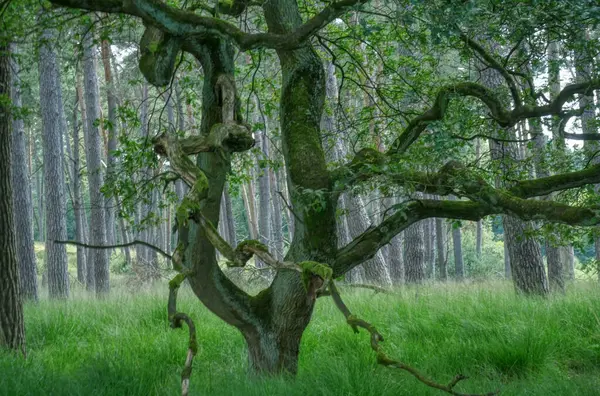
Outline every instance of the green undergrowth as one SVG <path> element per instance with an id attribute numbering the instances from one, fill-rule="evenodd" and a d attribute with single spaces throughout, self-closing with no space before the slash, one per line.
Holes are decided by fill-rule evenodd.
<path id="1" fill-rule="evenodd" d="M 500 389 L 502 395 L 600 395 L 600 286 L 582 282 L 570 287 L 566 295 L 542 299 L 516 297 L 510 285 L 501 283 L 472 285 L 432 285 L 400 290 L 398 295 L 374 294 L 370 291 L 341 289 L 347 304 L 356 316 L 372 322 L 385 337 L 384 348 L 389 355 L 417 368 L 439 382 L 448 382 L 457 372 L 471 377 L 457 386 L 461 392 L 487 392 Z M 28 355 L 26 361 L 0 351 L 0 395 L 177 395 L 180 391 L 180 374 L 187 348 L 187 329 L 172 330 L 168 325 L 166 310 L 167 281 L 135 295 L 118 291 L 102 302 L 81 295 L 68 302 L 41 301 L 38 305 L 28 304 L 25 311 Z M 420 383 L 407 373 L 377 365 L 366 332 L 355 335 L 327 296 L 319 299 L 313 320 L 303 339 L 298 377 L 294 380 L 271 379 L 259 380 L 247 376 L 244 343 L 240 334 L 207 311 L 191 293 L 188 286 L 182 286 L 179 307 L 196 321 L 199 347 L 191 379 L 191 394 L 200 395 L 443 395 Z"/>

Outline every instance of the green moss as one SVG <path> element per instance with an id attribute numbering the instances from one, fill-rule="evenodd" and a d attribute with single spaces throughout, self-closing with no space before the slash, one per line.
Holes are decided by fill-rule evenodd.
<path id="1" fill-rule="evenodd" d="M 329 266 L 325 264 L 320 263 L 313 261 L 304 261 L 297 264 L 303 269 L 302 276 L 302 280 L 305 288 L 307 288 L 312 275 L 320 276 L 323 280 L 328 280 L 332 279 L 333 273 L 333 269 Z"/>
<path id="2" fill-rule="evenodd" d="M 268 247 L 262 243 L 256 240 L 246 240 L 237 245 L 236 251 L 241 252 L 245 252 L 245 248 L 247 247 L 251 247 L 257 250 L 263 251 L 264 252 L 268 252 Z"/>

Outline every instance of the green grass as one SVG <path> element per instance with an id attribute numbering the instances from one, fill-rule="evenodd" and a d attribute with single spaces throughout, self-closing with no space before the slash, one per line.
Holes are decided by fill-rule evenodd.
<path id="1" fill-rule="evenodd" d="M 375 295 L 367 291 L 345 291 L 346 301 L 355 314 L 373 323 L 386 338 L 384 346 L 389 354 L 419 369 L 439 382 L 446 382 L 459 372 L 471 377 L 457 387 L 462 392 L 485 392 L 500 389 L 503 395 L 600 395 L 600 289 L 597 284 L 581 282 L 569 289 L 567 295 L 544 300 L 518 298 L 509 284 L 451 285 L 433 285 L 401 291 L 400 295 Z M 25 360 L 0 352 L 0 395 L 173 395 L 179 393 L 180 375 L 187 344 L 187 330 L 171 330 L 166 321 L 166 282 L 134 295 L 118 290 L 106 301 L 97 301 L 81 295 L 65 303 L 45 301 L 25 306 L 28 356 Z M 443 395 L 419 383 L 406 372 L 377 366 L 366 332 L 354 335 L 328 297 L 319 299 L 313 320 L 303 339 L 299 375 L 294 381 L 252 379 L 246 376 L 247 363 L 243 340 L 239 333 L 208 312 L 185 287 L 180 296 L 180 309 L 193 317 L 198 327 L 199 353 L 195 360 L 191 388 L 194 395 Z"/>

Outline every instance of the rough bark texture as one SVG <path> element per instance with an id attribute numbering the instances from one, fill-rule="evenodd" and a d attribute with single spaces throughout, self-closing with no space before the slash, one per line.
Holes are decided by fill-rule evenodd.
<path id="1" fill-rule="evenodd" d="M 553 244 L 546 239 L 545 246 L 548 274 L 548 279 L 550 291 L 564 292 L 564 269 L 567 263 L 563 263 L 563 258 L 566 258 L 562 252 L 565 248 Z M 540 178 L 549 176 L 548 165 L 545 160 L 546 137 L 544 136 L 539 122 L 530 120 L 529 125 L 531 130 L 535 136 L 533 150 L 536 177 Z M 556 239 L 561 239 L 557 234 Z"/>
<path id="2" fill-rule="evenodd" d="M 37 279 L 36 258 L 34 248 L 34 239 L 33 234 L 31 188 L 29 178 L 27 162 L 27 154 L 25 140 L 25 132 L 23 119 L 14 117 L 12 123 L 12 176 L 14 220 L 18 262 L 19 262 L 19 275 L 21 291 L 24 299 L 37 301 L 38 296 Z M 19 64 L 13 59 L 11 66 L 12 71 L 11 76 L 11 98 L 13 107 L 21 108 L 21 101 L 19 75 Z M 16 54 L 16 46 L 11 45 L 11 52 Z"/>
<path id="3" fill-rule="evenodd" d="M 453 227 L 452 231 L 453 247 L 454 258 L 455 272 L 455 276 L 456 280 L 460 281 L 464 279 L 464 264 L 462 250 L 462 235 L 460 227 Z"/>
<path id="4" fill-rule="evenodd" d="M 4 347 L 25 353 L 25 344 L 23 310 L 23 305 L 19 282 L 19 271 L 17 263 L 17 250 L 15 236 L 11 174 L 11 116 L 9 107 L 0 102 L 0 192 L 0 219 L 0 262 L 0 347 Z M 0 96 L 10 97 L 11 88 L 9 46 L 0 44 Z"/>
<path id="5" fill-rule="evenodd" d="M 259 168 L 257 165 L 256 172 L 258 176 L 259 194 L 258 220 L 259 230 L 259 241 L 272 250 L 272 244 L 270 239 L 272 234 L 271 223 L 270 197 L 271 193 L 268 167 Z M 268 140 L 265 128 L 257 133 L 257 144 L 262 153 L 258 160 L 258 161 L 268 159 L 269 153 Z M 264 267 L 265 265 L 258 260 L 256 262 L 258 267 Z M 254 121 L 260 121 L 260 117 Z"/>
<path id="6" fill-rule="evenodd" d="M 67 298 L 69 294 L 68 264 L 66 250 L 66 246 L 62 244 L 55 244 L 54 240 L 67 240 L 66 225 L 66 205 L 62 142 L 62 129 L 65 124 L 61 90 L 60 77 L 55 51 L 51 44 L 56 40 L 54 31 L 44 29 L 39 54 L 40 104 L 42 119 L 42 134 L 44 154 L 44 171 L 46 215 L 46 239 L 45 250 L 47 266 L 49 294 L 51 298 Z"/>
<path id="7" fill-rule="evenodd" d="M 446 253 L 445 244 L 446 239 L 445 226 L 444 220 L 436 217 L 435 221 L 436 243 L 437 276 L 440 281 L 447 281 Z"/>
<path id="8" fill-rule="evenodd" d="M 84 219 L 85 213 L 82 205 L 81 182 L 80 148 L 79 125 L 77 119 L 77 106 L 75 106 L 73 112 L 73 134 L 72 138 L 73 142 L 72 157 L 72 204 L 74 212 L 75 222 L 75 241 L 82 243 L 86 243 L 84 231 Z M 77 246 L 77 280 L 82 284 L 86 285 L 86 253 L 85 248 L 81 246 Z"/>
<path id="9" fill-rule="evenodd" d="M 420 222 L 409 226 L 404 232 L 404 254 L 405 276 L 405 282 L 411 284 L 418 283 L 422 283 L 425 277 L 424 268 L 425 255 L 424 248 L 424 239 L 422 223 Z"/>
<path id="10" fill-rule="evenodd" d="M 590 134 L 598 133 L 598 129 L 594 123 L 596 119 L 594 105 L 594 99 L 593 95 L 581 95 L 579 99 L 579 105 L 584 111 L 581 117 L 582 132 Z M 575 63 L 576 79 L 579 81 L 585 81 L 591 77 L 592 73 L 592 62 L 591 55 L 585 47 L 576 51 L 574 55 Z M 584 141 L 584 149 L 588 158 L 593 158 L 592 163 L 600 163 L 600 156 L 596 155 L 600 147 L 598 141 Z M 600 260 L 600 237 L 596 237 L 594 242 L 596 260 Z M 595 188 L 596 193 L 600 194 L 600 185 L 596 185 Z M 586 41 L 590 39 L 588 31 L 584 38 Z M 600 282 L 600 265 L 599 263 L 598 274 L 598 279 Z"/>
<path id="11" fill-rule="evenodd" d="M 228 241 L 232 247 L 237 247 L 237 241 L 235 225 L 233 214 L 232 204 L 231 199 L 229 192 L 228 184 L 225 184 L 223 194 L 225 214 L 224 217 L 227 224 L 228 237 Z"/>
<path id="12" fill-rule="evenodd" d="M 283 223 L 282 218 L 282 207 L 280 198 L 278 192 L 279 192 L 277 174 L 273 169 L 269 169 L 272 210 L 272 235 L 271 239 L 272 243 L 274 256 L 278 259 L 282 259 L 284 255 Z"/>
<path id="13" fill-rule="evenodd" d="M 483 243 L 483 222 L 484 221 L 480 220 L 476 222 L 476 247 L 475 251 L 477 259 L 481 259 Z M 481 153 L 481 141 L 478 137 L 476 140 L 476 160 L 479 160 Z"/>
<path id="14" fill-rule="evenodd" d="M 116 160 L 114 153 L 117 148 L 117 142 L 119 131 L 119 121 L 117 117 L 117 103 L 116 88 L 113 80 L 111 64 L 112 62 L 112 55 L 109 44 L 107 40 L 103 40 L 101 46 L 101 50 L 105 79 L 107 90 L 108 122 L 107 170 L 106 169 L 107 178 L 110 178 L 116 166 Z M 116 213 L 119 207 L 117 201 L 114 197 L 110 196 L 106 198 L 106 216 L 107 244 L 116 244 Z M 126 258 L 129 254 L 129 247 L 123 247 Z"/>
<path id="15" fill-rule="evenodd" d="M 96 48 L 93 42 L 93 32 L 86 27 L 84 30 L 83 53 L 85 100 L 87 118 L 86 159 L 88 171 L 88 183 L 90 198 L 90 210 L 91 214 L 90 229 L 90 243 L 94 245 L 107 245 L 105 199 L 101 191 L 104 179 L 102 169 L 102 146 L 100 132 L 98 124 L 100 118 L 99 107 L 99 95 L 96 71 Z M 95 249 L 90 252 L 91 259 L 86 263 L 93 268 L 95 290 L 98 295 L 106 294 L 110 290 L 109 275 L 109 264 L 107 250 L 103 249 Z"/>
<path id="16" fill-rule="evenodd" d="M 528 294 L 545 294 L 549 291 L 539 243 L 531 238 L 526 238 L 524 233 L 531 225 L 511 216 L 502 216 L 504 232 L 504 241 L 508 255 L 508 263 L 505 258 L 505 267 L 509 263 L 512 277 L 516 290 Z M 493 140 L 488 140 L 492 159 L 502 161 L 501 173 L 504 180 L 510 180 L 511 172 L 508 163 L 514 163 L 519 160 L 518 148 L 515 143 L 509 143 L 505 142 L 499 143 Z M 495 88 L 502 85 L 502 77 L 494 70 L 488 69 L 482 71 L 482 83 L 489 88 Z M 504 137 L 515 140 L 515 129 L 511 128 Z M 503 187 L 499 177 L 496 181 L 497 187 Z"/>
<path id="17" fill-rule="evenodd" d="M 83 146 L 86 150 L 88 143 L 88 127 L 86 105 L 85 103 L 82 74 L 78 72 L 76 78 L 76 89 L 81 115 L 81 127 L 83 134 Z M 85 283 L 87 291 L 94 291 L 95 285 L 95 278 L 93 260 L 93 253 L 91 249 L 84 249 L 83 251 L 85 254 Z M 83 206 L 83 190 L 81 193 L 81 219 L 82 223 L 81 234 L 82 240 L 86 242 L 90 242 L 89 222 Z M 80 159 L 79 151 L 81 146 L 79 144 L 73 150 L 74 156 L 77 151 L 77 158 Z M 77 173 L 79 175 L 83 168 L 78 166 Z M 81 264 L 78 257 L 78 266 Z"/>
<path id="18" fill-rule="evenodd" d="M 351 239 L 353 239 L 357 237 L 368 228 L 370 224 L 364 203 L 360 197 L 355 197 L 345 194 L 343 198 L 345 208 L 348 211 L 347 218 L 348 227 Z M 393 284 L 381 251 L 378 251 L 372 259 L 365 261 L 362 265 L 364 272 L 366 282 L 384 286 L 388 286 Z"/>

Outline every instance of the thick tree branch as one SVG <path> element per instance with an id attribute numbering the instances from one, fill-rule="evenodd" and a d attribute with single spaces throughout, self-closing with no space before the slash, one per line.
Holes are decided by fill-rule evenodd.
<path id="1" fill-rule="evenodd" d="M 433 122 L 442 120 L 446 112 L 450 100 L 454 97 L 475 97 L 485 104 L 497 124 L 502 127 L 512 127 L 522 120 L 553 115 L 560 116 L 563 112 L 563 106 L 577 94 L 589 94 L 595 90 L 600 89 L 600 79 L 594 79 L 586 82 L 568 85 L 564 87 L 554 100 L 547 105 L 539 106 L 526 105 L 517 107 L 511 111 L 505 109 L 501 101 L 493 91 L 479 84 L 470 82 L 459 83 L 441 88 L 437 95 L 433 107 L 411 121 L 392 145 L 388 153 L 401 153 L 406 151 L 417 139 L 427 126 Z"/>
<path id="2" fill-rule="evenodd" d="M 502 76 L 506 82 L 509 87 L 513 101 L 516 107 L 520 107 L 522 103 L 519 91 L 514 80 L 510 74 L 494 57 L 494 56 L 487 51 L 479 44 L 475 41 L 468 37 L 466 34 L 462 33 L 460 36 L 463 41 L 472 49 L 481 56 L 486 63 L 491 67 L 499 72 Z"/>
<path id="3" fill-rule="evenodd" d="M 486 216 L 496 214 L 506 214 L 518 217 L 524 220 L 534 220 L 561 223 L 573 226 L 594 226 L 600 224 L 600 207 L 576 207 L 550 201 L 529 200 L 516 197 L 503 190 L 497 190 L 485 185 L 479 187 L 481 191 L 475 192 L 476 185 L 471 185 L 462 193 L 478 202 L 466 201 L 453 201 L 423 200 L 413 201 L 396 206 L 396 212 L 382 221 L 379 225 L 370 227 L 347 245 L 338 250 L 335 263 L 332 267 L 334 271 L 334 278 L 339 277 L 357 265 L 373 257 L 377 251 L 399 233 L 417 221 L 432 217 L 476 221 Z"/>
<path id="4" fill-rule="evenodd" d="M 173 36 L 187 39 L 192 36 L 205 37 L 216 37 L 229 39 L 236 43 L 241 50 L 247 50 L 260 47 L 276 49 L 293 49 L 299 47 L 306 40 L 337 17 L 354 8 L 367 2 L 369 0 L 343 0 L 331 3 L 320 12 L 289 34 L 260 33 L 252 34 L 246 33 L 234 25 L 218 18 L 204 17 L 189 11 L 183 10 L 170 6 L 159 0 L 51 0 L 56 5 L 102 12 L 126 14 L 142 18 L 145 23 L 158 27 L 164 32 Z"/>

